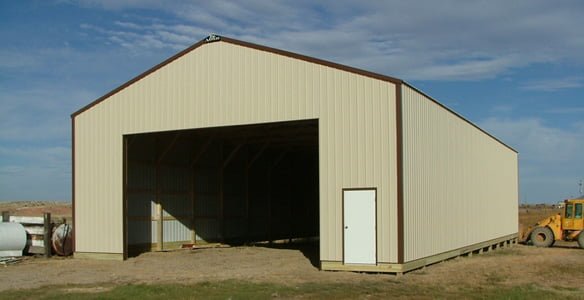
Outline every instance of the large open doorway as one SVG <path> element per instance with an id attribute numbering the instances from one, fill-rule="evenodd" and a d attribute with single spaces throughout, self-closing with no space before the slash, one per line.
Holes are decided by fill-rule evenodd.
<path id="1" fill-rule="evenodd" d="M 319 197 L 318 120 L 304 120 L 298 121 L 136 134 L 124 136 L 124 169 L 125 255 L 131 256 L 147 251 L 176 249 L 185 244 L 201 245 L 211 243 L 238 244 L 266 241 L 276 241 L 300 239 L 313 239 L 319 235 Z"/>

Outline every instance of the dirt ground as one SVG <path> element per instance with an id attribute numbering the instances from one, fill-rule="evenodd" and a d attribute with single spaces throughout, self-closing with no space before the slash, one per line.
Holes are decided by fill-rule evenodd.
<path id="1" fill-rule="evenodd" d="M 558 243 L 552 248 L 541 248 L 519 245 L 469 257 L 456 258 L 408 273 L 401 277 L 385 274 L 372 274 L 349 272 L 326 272 L 318 270 L 318 244 L 308 244 L 291 246 L 279 245 L 273 247 L 249 246 L 145 253 L 123 262 L 115 261 L 102 261 L 56 257 L 49 259 L 37 257 L 28 257 L 19 263 L 0 268 L 0 291 L 11 289 L 27 289 L 50 285 L 107 285 L 129 283 L 193 283 L 234 279 L 256 282 L 265 282 L 291 285 L 306 283 L 349 283 L 362 282 L 397 283 L 438 286 L 445 291 L 458 288 L 462 285 L 473 288 L 493 285 L 514 286 L 531 284 L 546 288 L 584 289 L 584 250 L 578 248 L 575 243 Z M 535 214 L 523 212 L 521 214 Z"/>

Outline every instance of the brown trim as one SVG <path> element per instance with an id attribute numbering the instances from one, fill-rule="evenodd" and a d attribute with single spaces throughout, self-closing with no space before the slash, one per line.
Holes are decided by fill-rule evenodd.
<path id="1" fill-rule="evenodd" d="M 517 196 L 517 206 L 518 208 L 521 204 L 520 184 L 519 177 L 519 164 L 518 155 L 517 153 L 515 157 L 516 159 L 516 178 Z M 519 226 L 519 222 L 516 223 L 518 223 L 518 227 Z M 519 232 L 519 227 L 518 229 Z"/>
<path id="2" fill-rule="evenodd" d="M 123 222 L 123 258 L 125 261 L 128 257 L 128 216 L 127 212 L 128 194 L 128 153 L 129 149 L 128 137 L 124 135 L 123 137 L 123 208 L 122 212 Z"/>
<path id="3" fill-rule="evenodd" d="M 508 145 L 475 124 L 458 113 L 441 103 L 432 97 L 423 92 L 417 88 L 413 86 L 407 82 L 403 81 L 403 85 L 404 84 L 415 91 L 424 96 L 428 99 L 447 111 L 453 114 L 457 117 L 469 124 L 501 144 L 516 153 L 519 153 L 515 149 Z"/>
<path id="4" fill-rule="evenodd" d="M 396 150 L 397 186 L 397 240 L 397 261 L 401 264 L 404 260 L 404 210 L 403 206 L 404 196 L 404 186 L 403 179 L 404 175 L 403 168 L 403 136 L 402 93 L 402 84 L 396 84 L 396 104 L 395 108 L 396 112 Z"/>
<path id="5" fill-rule="evenodd" d="M 71 188 L 72 198 L 71 197 L 72 205 L 72 250 L 74 254 L 76 249 L 75 243 L 76 245 L 75 232 L 76 234 L 75 209 L 75 120 L 72 116 L 71 121 L 71 163 L 72 167 L 71 178 L 71 184 L 72 184 Z"/>
<path id="6" fill-rule="evenodd" d="M 345 264 L 345 242 L 344 244 L 345 238 L 345 206 L 344 207 L 345 199 L 345 191 L 357 191 L 364 190 L 368 191 L 372 190 L 375 191 L 375 201 L 374 199 L 375 205 L 375 256 L 376 262 L 375 264 L 379 263 L 378 239 L 378 227 L 377 225 L 379 221 L 377 217 L 378 211 L 378 200 L 377 198 L 378 192 L 376 187 L 360 187 L 358 188 L 342 188 L 341 192 L 342 194 L 342 207 L 341 214 L 342 224 L 341 228 L 342 232 L 342 237 L 341 241 L 342 243 L 341 247 L 342 255 L 342 264 Z"/>

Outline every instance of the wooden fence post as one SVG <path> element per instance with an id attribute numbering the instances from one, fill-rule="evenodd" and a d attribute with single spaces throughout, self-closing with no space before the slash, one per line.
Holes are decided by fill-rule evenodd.
<path id="1" fill-rule="evenodd" d="M 3 221 L 1 222 L 9 222 L 10 216 L 10 212 L 8 211 L 2 211 L 2 219 Z"/>
<path id="2" fill-rule="evenodd" d="M 51 256 L 51 249 L 52 251 L 51 242 L 52 229 L 51 218 L 51 214 L 46 212 L 44 214 L 44 254 L 46 258 L 50 258 Z"/>

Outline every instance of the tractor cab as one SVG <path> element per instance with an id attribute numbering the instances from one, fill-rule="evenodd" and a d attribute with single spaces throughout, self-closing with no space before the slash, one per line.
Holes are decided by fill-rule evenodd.
<path id="1" fill-rule="evenodd" d="M 583 209 L 584 203 L 584 196 L 576 199 L 570 199 L 564 201 L 565 205 L 564 206 L 564 217 L 562 226 L 563 230 L 580 230 L 584 229 Z"/>

